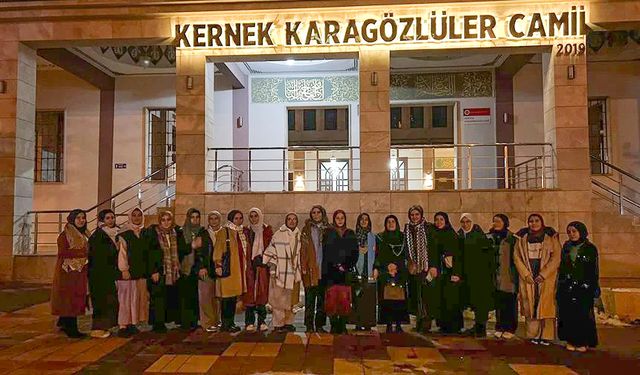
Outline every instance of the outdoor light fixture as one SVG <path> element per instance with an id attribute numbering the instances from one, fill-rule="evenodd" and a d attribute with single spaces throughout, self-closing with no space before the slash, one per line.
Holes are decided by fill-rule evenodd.
<path id="1" fill-rule="evenodd" d="M 302 175 L 299 175 L 295 177 L 294 191 L 304 191 L 305 189 L 304 179 Z"/>
<path id="2" fill-rule="evenodd" d="M 434 185 L 433 177 L 432 173 L 428 172 L 429 173 L 425 173 L 424 178 L 423 189 L 428 190 L 432 190 Z"/>
<path id="3" fill-rule="evenodd" d="M 0 80 L 0 93 L 2 94 L 6 93 L 7 86 L 6 81 L 2 80 Z"/>
<path id="4" fill-rule="evenodd" d="M 242 128 L 243 126 L 243 118 L 242 116 L 238 116 L 236 119 L 236 127 L 238 128 Z"/>
<path id="5" fill-rule="evenodd" d="M 152 60 L 150 56 L 146 55 L 142 55 L 139 60 L 140 64 L 141 65 L 146 68 L 147 67 L 148 67 L 152 64 Z"/>
<path id="6" fill-rule="evenodd" d="M 389 161 L 389 169 L 393 171 L 394 169 L 395 171 L 398 167 L 397 158 L 394 156 L 392 156 Z"/>
<path id="7" fill-rule="evenodd" d="M 504 124 L 508 124 L 509 122 L 509 113 L 505 112 L 503 114 L 503 122 Z"/>
<path id="8" fill-rule="evenodd" d="M 186 81 L 186 88 L 189 90 L 193 89 L 193 77 L 191 76 L 187 76 Z"/>
<path id="9" fill-rule="evenodd" d="M 286 60 L 286 63 L 289 65 L 293 65 L 295 61 L 294 59 L 290 58 Z"/>
<path id="10" fill-rule="evenodd" d="M 377 72 L 372 72 L 371 75 L 371 85 L 373 86 L 377 86 L 378 84 L 378 77 Z"/>
<path id="11" fill-rule="evenodd" d="M 567 67 L 567 77 L 570 81 L 571 80 L 575 79 L 575 66 L 576 65 L 572 64 Z"/>

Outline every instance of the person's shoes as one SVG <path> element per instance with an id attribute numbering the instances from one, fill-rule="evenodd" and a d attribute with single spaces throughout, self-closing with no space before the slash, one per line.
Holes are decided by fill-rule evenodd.
<path id="1" fill-rule="evenodd" d="M 127 328 L 131 335 L 135 335 L 141 332 L 140 331 L 135 325 L 129 325 Z"/>
<path id="2" fill-rule="evenodd" d="M 396 324 L 395 331 L 397 333 L 402 333 L 404 332 L 402 328 L 401 324 Z"/>
<path id="3" fill-rule="evenodd" d="M 495 332 L 494 333 L 494 337 L 498 338 L 502 338 L 504 333 L 501 331 L 497 331 Z"/>
<path id="4" fill-rule="evenodd" d="M 539 345 L 541 340 L 535 339 L 531 339 L 530 342 L 535 345 Z"/>
<path id="5" fill-rule="evenodd" d="M 288 332 L 295 332 L 296 330 L 295 326 L 290 324 L 288 324 L 284 326 L 285 331 Z"/>
<path id="6" fill-rule="evenodd" d="M 274 332 L 279 333 L 283 333 L 288 332 L 285 326 L 280 326 L 278 327 L 274 327 Z"/>
<path id="7" fill-rule="evenodd" d="M 394 332 L 392 328 L 392 325 L 391 324 L 387 324 L 386 327 L 386 333 L 392 333 Z"/>
<path id="8" fill-rule="evenodd" d="M 256 329 L 255 325 L 251 324 L 247 325 L 246 324 L 245 330 L 248 332 L 255 332 L 256 330 Z"/>
<path id="9" fill-rule="evenodd" d="M 539 344 L 544 346 L 548 346 L 550 345 L 550 341 L 542 339 L 540 341 L 539 339 Z"/>
<path id="10" fill-rule="evenodd" d="M 155 333 L 166 333 L 167 331 L 165 324 L 154 324 L 152 327 L 152 331 Z"/>
<path id="11" fill-rule="evenodd" d="M 234 333 L 241 331 L 240 327 L 234 325 L 230 327 L 229 327 L 227 331 L 227 332 Z"/>
<path id="12" fill-rule="evenodd" d="M 265 332 L 268 331 L 269 328 L 267 324 L 263 323 L 261 323 L 259 327 L 259 331 L 261 332 Z"/>
<path id="13" fill-rule="evenodd" d="M 572 352 L 575 351 L 576 351 L 576 347 L 570 344 L 567 344 L 566 347 L 567 350 Z"/>
<path id="14" fill-rule="evenodd" d="M 83 338 L 87 337 L 87 335 L 77 330 L 72 330 L 68 331 L 65 331 L 65 334 L 70 338 Z"/>
<path id="15" fill-rule="evenodd" d="M 93 338 L 97 338 L 102 339 L 107 338 L 110 336 L 110 332 L 109 331 L 99 330 L 93 330 L 90 332 L 90 336 Z"/>
<path id="16" fill-rule="evenodd" d="M 507 340 L 512 339 L 515 335 L 513 333 L 509 332 L 503 332 L 502 334 L 502 338 L 507 339 Z"/>
<path id="17" fill-rule="evenodd" d="M 117 335 L 122 338 L 130 338 L 132 335 L 131 331 L 127 328 L 119 328 Z"/>
<path id="18" fill-rule="evenodd" d="M 213 325 L 206 328 L 205 327 L 205 331 L 210 333 L 214 333 L 218 332 L 220 328 L 216 325 Z"/>
<path id="19" fill-rule="evenodd" d="M 576 350 L 578 352 L 583 353 L 587 352 L 587 347 L 583 346 L 579 347 L 577 347 Z"/>
<path id="20" fill-rule="evenodd" d="M 320 328 L 316 328 L 315 331 L 317 333 L 328 333 L 327 330 L 326 330 L 322 327 L 318 327 Z"/>

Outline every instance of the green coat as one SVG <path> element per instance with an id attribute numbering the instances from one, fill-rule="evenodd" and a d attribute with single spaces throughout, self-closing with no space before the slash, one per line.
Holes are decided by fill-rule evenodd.
<path id="1" fill-rule="evenodd" d="M 455 275 L 462 278 L 462 262 L 460 248 L 460 242 L 454 229 L 447 229 L 445 230 L 436 230 L 435 235 L 436 242 L 439 255 L 440 272 L 437 280 L 437 292 L 439 296 L 433 298 L 439 298 L 440 310 L 440 315 L 438 318 L 438 323 L 441 328 L 447 327 L 455 332 L 462 328 L 462 308 L 461 293 L 462 281 L 455 282 L 451 281 L 451 277 Z M 453 256 L 453 263 L 451 268 L 447 267 L 445 263 L 445 258 L 449 256 Z"/>
<path id="2" fill-rule="evenodd" d="M 465 304 L 469 306 L 475 311 L 480 311 L 489 312 L 493 307 L 493 299 L 495 287 L 496 253 L 490 241 L 482 230 L 478 225 L 474 225 L 471 231 L 466 234 L 460 229 L 458 233 L 460 240 L 460 246 L 462 254 L 463 271 L 462 276 L 465 288 Z"/>

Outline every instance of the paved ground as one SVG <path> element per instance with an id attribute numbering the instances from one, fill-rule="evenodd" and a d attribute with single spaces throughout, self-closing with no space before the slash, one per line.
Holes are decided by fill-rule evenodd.
<path id="1" fill-rule="evenodd" d="M 144 332 L 131 339 L 116 338 L 75 340 L 66 338 L 55 330 L 55 319 L 49 315 L 49 303 L 41 303 L 21 310 L 0 314 L 0 374 L 149 374 L 172 373 L 206 374 L 372 374 L 408 373 L 413 374 L 457 374 L 461 373 L 484 374 L 634 374 L 640 369 L 640 327 L 624 328 L 600 327 L 599 332 L 602 344 L 598 350 L 586 354 L 570 353 L 559 346 L 539 347 L 520 340 L 506 342 L 494 339 L 476 339 L 460 337 L 424 336 L 411 333 L 397 334 L 372 333 L 333 336 L 326 334 L 252 334 L 242 333 L 235 335 L 195 332 L 190 334 L 174 330 L 165 335 Z M 87 328 L 90 320 L 86 317 L 81 320 L 81 327 Z"/>

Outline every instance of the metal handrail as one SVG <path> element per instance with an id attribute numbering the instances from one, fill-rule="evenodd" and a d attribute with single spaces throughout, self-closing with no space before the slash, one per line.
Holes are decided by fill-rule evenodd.
<path id="1" fill-rule="evenodd" d="M 640 203 L 630 199 L 608 186 L 592 178 L 592 183 L 602 189 L 617 199 L 610 198 L 612 199 L 607 198 L 602 194 L 598 194 L 607 199 L 612 203 L 619 204 L 623 202 L 629 203 L 639 210 L 638 211 L 630 210 L 632 213 L 637 214 L 640 210 Z M 625 214 L 622 208 L 621 210 L 621 214 Z"/>
<path id="2" fill-rule="evenodd" d="M 137 186 L 146 181 L 157 174 L 170 168 L 176 164 L 173 162 L 156 171 L 149 174 L 135 182 L 117 192 L 107 199 L 83 211 L 89 212 L 94 210 L 106 203 L 109 202 L 133 188 Z M 66 213 L 72 210 L 39 210 L 37 211 L 27 211 L 26 214 L 43 213 Z"/>
<path id="3" fill-rule="evenodd" d="M 342 146 L 338 145 L 334 146 L 330 145 L 319 145 L 317 146 L 298 146 L 266 147 L 211 147 L 207 148 L 207 151 L 242 151 L 265 150 L 335 150 L 358 149 L 360 146 Z"/>
<path id="4" fill-rule="evenodd" d="M 591 159 L 592 159 L 614 170 L 635 181 L 640 183 L 640 177 L 634 175 L 627 171 L 608 162 L 594 155 L 590 155 Z"/>
<path id="5" fill-rule="evenodd" d="M 542 159 L 545 156 L 536 156 L 529 159 L 514 165 L 512 168 L 516 168 L 529 163 L 533 161 Z"/>
<path id="6" fill-rule="evenodd" d="M 512 146 L 553 146 L 553 143 L 493 143 L 489 144 L 479 143 L 458 143 L 456 144 L 413 144 L 391 145 L 391 149 L 404 149 L 427 148 L 450 148 L 473 147 L 489 147 Z"/>

